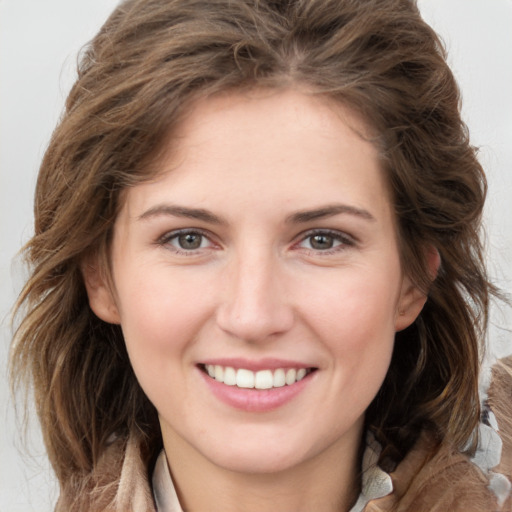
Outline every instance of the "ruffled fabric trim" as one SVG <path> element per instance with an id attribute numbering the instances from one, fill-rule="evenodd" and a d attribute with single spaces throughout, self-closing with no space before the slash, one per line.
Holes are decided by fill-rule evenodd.
<path id="1" fill-rule="evenodd" d="M 490 471 L 500 465 L 503 447 L 503 443 L 499 433 L 498 423 L 494 414 L 488 407 L 484 412 L 485 422 L 480 423 L 479 428 L 479 441 L 477 450 L 471 460 L 489 479 L 489 489 L 495 494 L 499 507 L 502 507 L 510 495 L 512 487 L 512 485 L 506 476 L 500 473 Z"/>

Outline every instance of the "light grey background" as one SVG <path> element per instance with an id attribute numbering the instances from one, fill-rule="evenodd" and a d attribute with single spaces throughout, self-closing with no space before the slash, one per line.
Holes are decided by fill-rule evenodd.
<path id="1" fill-rule="evenodd" d="M 37 424 L 32 422 L 24 439 L 21 425 L 15 421 L 14 407 L 9 395 L 6 373 L 8 347 L 10 339 L 9 312 L 22 283 L 24 273 L 22 264 L 13 262 L 14 256 L 31 234 L 33 190 L 38 166 L 75 74 L 76 55 L 81 46 L 92 37 L 116 4 L 117 0 L 0 0 L 0 330 L 0 512 L 51 511 L 56 498 L 56 486 L 45 458 Z M 481 148 L 480 156 L 490 182 L 489 198 L 486 210 L 486 228 L 488 236 L 489 267 L 498 285 L 512 293 L 512 93 L 512 0 L 420 0 L 419 4 L 424 16 L 443 37 L 449 50 L 450 62 L 462 88 L 464 117 L 469 126 L 473 143 Z M 512 352 L 512 315 L 510 308 L 494 307 L 490 335 L 489 359 Z"/>

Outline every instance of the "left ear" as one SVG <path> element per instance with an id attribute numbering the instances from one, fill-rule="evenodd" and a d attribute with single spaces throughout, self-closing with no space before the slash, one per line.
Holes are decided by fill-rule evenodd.
<path id="1" fill-rule="evenodd" d="M 400 331 L 410 326 L 416 319 L 420 313 L 428 297 L 428 291 L 422 290 L 406 276 L 404 276 L 395 319 L 395 331 Z M 428 268 L 430 278 L 430 282 L 433 282 L 437 276 L 441 261 L 439 252 L 435 247 L 429 246 L 426 250 L 426 261 Z"/>

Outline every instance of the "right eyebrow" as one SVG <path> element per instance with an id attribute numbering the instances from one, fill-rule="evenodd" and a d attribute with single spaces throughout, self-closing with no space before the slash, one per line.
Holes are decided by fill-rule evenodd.
<path id="1" fill-rule="evenodd" d="M 160 204 L 150 208 L 140 215 L 136 220 L 146 220 L 153 217 L 162 216 L 170 216 L 194 219 L 217 225 L 227 225 L 226 221 L 220 217 L 205 209 L 197 208 L 192 208 L 170 204 Z"/>

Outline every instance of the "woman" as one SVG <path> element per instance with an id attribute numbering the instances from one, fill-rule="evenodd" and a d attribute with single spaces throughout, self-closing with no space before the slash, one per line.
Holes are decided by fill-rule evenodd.
<path id="1" fill-rule="evenodd" d="M 13 373 L 32 379 L 47 449 L 62 489 L 57 510 L 444 510 L 495 510 L 507 500 L 506 459 L 499 460 L 499 440 L 489 426 L 480 427 L 480 438 L 489 439 L 489 458 L 478 445 L 479 407 L 478 374 L 490 292 L 478 234 L 486 181 L 460 118 L 458 91 L 437 36 L 421 19 L 413 2 L 404 0 L 259 2 L 130 0 L 119 6 L 83 55 L 78 78 L 42 164 L 36 194 L 36 234 L 26 249 L 33 271 L 19 302 L 27 308 L 15 338 Z M 488 402 L 500 421 L 507 413 L 500 398 L 507 386 L 507 365 L 502 365 Z M 483 416 L 494 426 L 494 415 L 486 408 Z"/>

